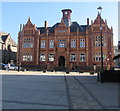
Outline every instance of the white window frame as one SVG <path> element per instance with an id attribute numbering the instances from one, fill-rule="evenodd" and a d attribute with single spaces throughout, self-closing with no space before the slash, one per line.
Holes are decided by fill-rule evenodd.
<path id="1" fill-rule="evenodd" d="M 76 48 L 76 39 L 72 39 L 71 42 L 71 46 L 72 48 Z"/>
<path id="2" fill-rule="evenodd" d="M 70 56 L 70 61 L 74 62 L 75 60 L 76 62 L 76 54 L 72 53 Z"/>
<path id="3" fill-rule="evenodd" d="M 51 62 L 54 61 L 54 54 L 49 54 L 48 58 L 50 62 L 51 60 Z"/>
<path id="4" fill-rule="evenodd" d="M 80 62 L 85 62 L 86 61 L 86 57 L 85 53 L 81 53 L 80 56 Z"/>
<path id="5" fill-rule="evenodd" d="M 23 46 L 23 48 L 33 48 L 33 42 L 32 44 L 33 39 L 31 38 L 24 38 L 23 43 L 24 41 Z"/>
<path id="6" fill-rule="evenodd" d="M 41 48 L 45 48 L 45 40 L 41 40 L 41 45 L 40 46 Z"/>
<path id="7" fill-rule="evenodd" d="M 80 47 L 85 47 L 85 39 L 80 39 Z"/>
<path id="8" fill-rule="evenodd" d="M 31 53 L 23 53 L 23 61 L 33 61 L 33 57 Z"/>
<path id="9" fill-rule="evenodd" d="M 49 48 L 54 48 L 54 40 L 49 40 Z"/>
<path id="10" fill-rule="evenodd" d="M 45 54 L 40 54 L 40 61 L 46 61 L 46 59 Z"/>
<path id="11" fill-rule="evenodd" d="M 66 40 L 58 40 L 58 47 L 66 47 Z"/>

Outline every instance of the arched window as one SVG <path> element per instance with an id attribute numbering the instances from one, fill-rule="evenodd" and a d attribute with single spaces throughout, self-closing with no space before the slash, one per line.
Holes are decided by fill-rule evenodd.
<path id="1" fill-rule="evenodd" d="M 49 54 L 48 58 L 50 62 L 51 61 L 54 61 L 54 55 L 53 54 Z"/>
<path id="2" fill-rule="evenodd" d="M 71 54 L 70 57 L 70 61 L 76 61 L 76 54 Z"/>
<path id="3" fill-rule="evenodd" d="M 99 62 L 101 61 L 101 53 L 99 52 L 97 53 L 96 53 L 94 57 L 94 61 Z M 103 53 L 103 61 L 105 61 L 106 57 L 105 53 Z"/>
<path id="4" fill-rule="evenodd" d="M 45 54 L 40 54 L 40 61 L 45 61 Z"/>
<path id="5" fill-rule="evenodd" d="M 86 60 L 85 54 L 83 53 L 81 54 L 80 55 L 80 61 L 83 62 Z"/>

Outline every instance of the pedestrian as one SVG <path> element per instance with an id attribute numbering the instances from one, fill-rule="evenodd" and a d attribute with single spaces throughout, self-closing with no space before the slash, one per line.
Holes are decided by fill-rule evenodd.
<path id="1" fill-rule="evenodd" d="M 8 63 L 8 70 L 9 72 L 10 64 L 10 63 Z"/>

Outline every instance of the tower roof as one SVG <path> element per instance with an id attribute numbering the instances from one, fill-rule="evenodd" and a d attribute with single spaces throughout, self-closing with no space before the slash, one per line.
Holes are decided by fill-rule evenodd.
<path id="1" fill-rule="evenodd" d="M 72 10 L 70 9 L 63 9 L 62 12 L 66 11 L 70 11 L 72 14 Z"/>
<path id="2" fill-rule="evenodd" d="M 101 16 L 99 12 L 98 13 L 96 19 L 94 20 L 94 24 L 100 24 L 100 18 L 101 20 L 101 24 L 105 24 L 105 23 Z"/>

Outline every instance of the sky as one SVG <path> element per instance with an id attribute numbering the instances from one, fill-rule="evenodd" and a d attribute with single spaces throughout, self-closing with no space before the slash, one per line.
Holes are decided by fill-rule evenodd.
<path id="1" fill-rule="evenodd" d="M 118 2 L 0 2 L 0 9 L 2 13 L 0 15 L 0 24 L 1 22 L 2 26 L 0 26 L 0 31 L 10 33 L 11 37 L 15 40 L 16 44 L 17 42 L 18 33 L 20 29 L 20 24 L 26 24 L 27 21 L 30 16 L 30 18 L 33 24 L 36 24 L 37 27 L 43 27 L 44 25 L 44 21 L 48 21 L 48 25 L 51 26 L 52 26 L 56 23 L 61 21 L 62 15 L 61 9 L 71 9 L 72 11 L 71 18 L 72 22 L 76 21 L 81 25 L 86 25 L 87 21 L 87 18 L 89 18 L 91 25 L 91 20 L 93 20 L 94 21 L 97 16 L 98 10 L 96 9 L 100 6 L 102 6 L 103 10 L 102 11 L 102 18 L 107 20 L 108 26 L 109 28 L 113 27 L 113 34 L 114 45 L 117 45 L 118 43 Z"/>

